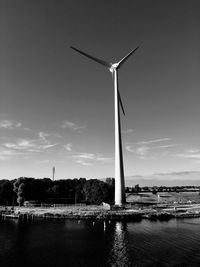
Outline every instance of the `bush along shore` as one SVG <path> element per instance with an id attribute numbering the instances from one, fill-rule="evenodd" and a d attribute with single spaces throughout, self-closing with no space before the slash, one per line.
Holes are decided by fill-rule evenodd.
<path id="1" fill-rule="evenodd" d="M 131 221 L 139 221 L 143 219 L 156 220 L 168 220 L 172 218 L 191 218 L 200 217 L 200 205 L 197 204 L 192 206 L 193 205 L 184 206 L 184 210 L 182 207 L 178 208 L 171 207 L 162 209 L 154 207 L 146 209 L 133 209 L 129 208 L 127 209 L 123 208 L 119 209 L 109 209 L 101 205 L 97 206 L 90 206 L 90 205 L 82 207 L 71 206 L 63 207 L 29 207 L 1 208 L 1 217 L 4 218 L 30 219 L 42 218 L 47 219 L 65 219 L 88 220 L 109 220 L 124 221 L 122 220 Z"/>

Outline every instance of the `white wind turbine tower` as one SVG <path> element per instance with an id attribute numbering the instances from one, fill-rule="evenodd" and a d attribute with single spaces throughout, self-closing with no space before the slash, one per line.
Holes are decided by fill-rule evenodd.
<path id="1" fill-rule="evenodd" d="M 124 171 L 123 160 L 122 142 L 121 133 L 120 113 L 120 109 L 119 106 L 121 106 L 122 111 L 124 115 L 126 115 L 125 114 L 122 102 L 119 91 L 118 80 L 118 70 L 123 64 L 139 47 L 137 47 L 129 53 L 123 58 L 118 62 L 113 64 L 97 58 L 90 55 L 72 46 L 69 47 L 81 54 L 104 66 L 109 69 L 109 70 L 112 74 L 114 85 L 114 95 L 115 117 L 115 205 L 120 206 L 121 206 L 126 202 L 125 193 Z"/>

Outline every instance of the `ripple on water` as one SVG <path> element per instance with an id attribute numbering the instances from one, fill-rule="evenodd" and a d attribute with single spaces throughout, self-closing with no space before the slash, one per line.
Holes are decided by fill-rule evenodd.
<path id="1" fill-rule="evenodd" d="M 46 266 L 50 267 L 71 266 L 77 267 L 82 266 L 114 266 L 174 266 L 199 266 L 200 258 L 200 219 L 174 220 L 163 222 L 157 221 L 153 222 L 146 220 L 137 223 L 107 222 L 97 222 L 93 223 L 88 221 L 73 221 L 67 220 L 59 221 L 46 221 L 27 223 L 15 225 L 11 223 L 0 224 L 0 257 L 4 264 L 0 267 L 15 266 L 43 267 Z M 21 252 L 23 255 L 23 263 L 21 260 Z"/>

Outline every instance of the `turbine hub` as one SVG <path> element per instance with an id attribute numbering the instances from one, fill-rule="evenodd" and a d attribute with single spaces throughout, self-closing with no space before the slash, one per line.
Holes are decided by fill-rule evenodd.
<path id="1" fill-rule="evenodd" d="M 117 68 L 118 68 L 119 64 L 120 63 L 114 63 L 114 65 L 113 63 L 109 69 L 112 74 Z"/>

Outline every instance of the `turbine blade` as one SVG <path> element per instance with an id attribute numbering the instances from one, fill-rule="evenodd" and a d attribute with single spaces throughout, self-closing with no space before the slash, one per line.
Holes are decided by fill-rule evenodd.
<path id="1" fill-rule="evenodd" d="M 140 47 L 138 46 L 130 52 L 123 58 L 117 63 L 119 64 L 117 68 L 119 69 L 128 58 Z"/>
<path id="2" fill-rule="evenodd" d="M 69 46 L 69 48 L 70 48 L 87 57 L 106 67 L 109 68 L 113 65 L 112 64 L 105 61 L 97 58 L 86 53 L 72 46 Z"/>
<path id="3" fill-rule="evenodd" d="M 118 91 L 118 97 L 121 108 L 124 115 L 125 117 L 125 113 L 122 101 L 119 90 Z"/>

